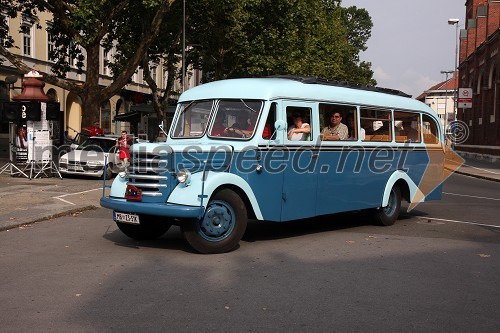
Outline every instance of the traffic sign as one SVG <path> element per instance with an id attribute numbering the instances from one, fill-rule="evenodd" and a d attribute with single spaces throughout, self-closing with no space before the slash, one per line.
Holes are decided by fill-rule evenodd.
<path id="1" fill-rule="evenodd" d="M 458 97 L 458 108 L 472 108 L 472 88 L 459 88 Z"/>

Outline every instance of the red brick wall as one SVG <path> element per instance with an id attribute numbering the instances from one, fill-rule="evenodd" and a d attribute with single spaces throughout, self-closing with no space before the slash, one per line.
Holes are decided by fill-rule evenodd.
<path id="1" fill-rule="evenodd" d="M 500 26 L 500 2 L 490 2 L 488 10 L 488 18 L 487 35 L 489 36 L 493 34 Z"/>

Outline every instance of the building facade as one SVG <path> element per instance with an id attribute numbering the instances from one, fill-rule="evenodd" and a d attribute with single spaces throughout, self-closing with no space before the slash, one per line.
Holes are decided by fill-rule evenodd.
<path id="1" fill-rule="evenodd" d="M 443 130 L 445 130 L 449 123 L 455 120 L 455 97 L 454 93 L 458 83 L 458 74 L 455 72 L 452 78 L 446 80 L 435 85 L 416 98 L 418 100 L 426 104 L 436 112 L 440 119 Z"/>
<path id="2" fill-rule="evenodd" d="M 122 129 L 151 140 L 151 127 L 148 120 L 154 113 L 137 111 L 138 117 L 123 117 L 123 115 L 133 111 L 136 106 L 141 110 L 148 109 L 147 103 L 151 96 L 151 91 L 143 77 L 143 69 L 138 69 L 131 79 L 130 83 L 125 86 L 120 93 L 114 96 L 101 105 L 99 117 L 97 120 L 106 133 L 119 133 Z M 6 21 L 17 48 L 8 49 L 13 53 L 18 54 L 29 67 L 39 72 L 51 73 L 51 63 L 48 52 L 55 46 L 52 38 L 46 30 L 51 23 L 51 14 L 43 12 L 36 18 L 27 19 L 20 15 L 16 18 L 8 18 L 0 12 Z M 82 131 L 82 103 L 80 97 L 70 92 L 56 86 L 46 84 L 44 90 L 51 100 L 60 103 L 61 115 L 60 121 L 53 124 L 61 132 L 67 130 L 69 135 L 73 136 Z M 24 75 L 11 64 L 5 60 L 0 66 L 0 102 L 8 102 L 21 93 L 21 86 Z M 110 67 L 106 66 L 105 60 L 110 60 L 114 52 L 106 53 L 101 47 L 100 56 L 100 74 L 99 83 L 103 86 L 108 86 L 112 79 Z M 0 124 L 0 157 L 8 156 L 9 142 L 9 124 L 4 122 Z M 161 63 L 151 67 L 152 76 L 159 87 L 164 87 L 168 75 Z M 200 84 L 200 73 L 194 73 L 188 69 L 186 73 L 186 88 Z M 76 61 L 67 75 L 68 79 L 76 81 L 85 81 L 85 73 L 77 74 Z M 180 81 L 176 81 L 174 90 L 181 92 L 182 88 Z M 26 33 L 19 32 L 19 28 L 22 24 L 28 28 Z M 37 23 L 42 29 L 36 28 Z"/>
<path id="3" fill-rule="evenodd" d="M 466 0 L 466 12 L 465 29 L 460 30 L 459 75 L 459 88 L 473 88 L 472 108 L 458 108 L 457 115 L 458 119 L 464 122 L 469 131 L 468 139 L 461 144 L 456 146 L 457 150 L 500 156 L 500 55 L 499 51 L 500 45 L 500 0 Z"/>

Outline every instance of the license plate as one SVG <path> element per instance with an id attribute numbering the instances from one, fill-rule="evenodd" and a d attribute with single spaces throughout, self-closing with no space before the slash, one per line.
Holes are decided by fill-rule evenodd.
<path id="1" fill-rule="evenodd" d="M 79 166 L 69 165 L 67 166 L 68 170 L 79 171 L 83 171 L 83 167 Z"/>
<path id="2" fill-rule="evenodd" d="M 135 214 L 128 214 L 124 213 L 114 212 L 114 221 L 125 223 L 134 224 L 140 224 L 139 220 L 139 216 Z"/>

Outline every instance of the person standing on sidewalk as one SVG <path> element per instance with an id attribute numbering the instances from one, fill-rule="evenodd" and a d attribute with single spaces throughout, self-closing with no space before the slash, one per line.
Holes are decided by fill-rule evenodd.
<path id="1" fill-rule="evenodd" d="M 115 145 L 119 150 L 119 157 L 122 162 L 123 166 L 127 167 L 129 162 L 130 156 L 130 152 L 129 150 L 130 146 L 130 142 L 127 137 L 127 132 L 122 130 L 121 134 L 121 138 L 117 139 L 116 145 Z"/>

